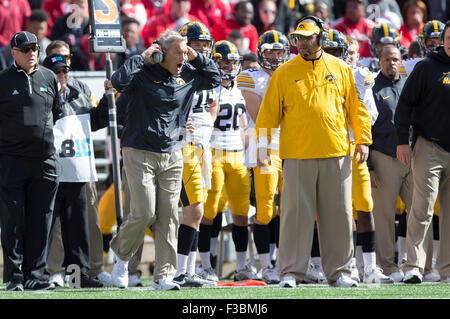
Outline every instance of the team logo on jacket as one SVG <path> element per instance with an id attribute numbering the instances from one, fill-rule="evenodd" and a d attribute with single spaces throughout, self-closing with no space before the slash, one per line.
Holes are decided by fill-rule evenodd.
<path id="1" fill-rule="evenodd" d="M 179 85 L 185 85 L 186 84 L 184 80 L 182 78 L 178 77 L 177 79 L 176 77 L 176 83 Z"/>
<path id="2" fill-rule="evenodd" d="M 329 83 L 334 82 L 337 80 L 335 76 L 331 74 L 330 74 L 325 77 L 326 81 L 331 82 Z"/>
<path id="3" fill-rule="evenodd" d="M 446 84 L 450 84 L 450 72 L 443 72 L 444 77 L 443 78 L 443 82 L 441 83 Z"/>

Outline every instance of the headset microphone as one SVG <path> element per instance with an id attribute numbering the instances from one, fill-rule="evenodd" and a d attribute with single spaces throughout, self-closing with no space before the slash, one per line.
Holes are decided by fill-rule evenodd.
<path id="1" fill-rule="evenodd" d="M 307 57 L 308 57 L 315 54 L 316 53 L 322 50 L 322 49 L 323 48 L 319 47 L 320 48 L 312 52 L 309 52 L 309 49 L 308 52 L 304 54 L 306 58 Z"/>

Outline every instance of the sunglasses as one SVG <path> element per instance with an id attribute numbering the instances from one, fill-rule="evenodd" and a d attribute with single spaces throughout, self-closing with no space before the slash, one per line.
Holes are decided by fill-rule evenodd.
<path id="1" fill-rule="evenodd" d="M 28 46 L 23 48 L 14 48 L 14 49 L 26 54 L 30 52 L 31 51 L 35 52 L 39 50 L 39 46 L 37 45 L 30 45 L 32 46 Z"/>
<path id="2" fill-rule="evenodd" d="M 263 9 L 262 8 L 262 12 L 265 14 L 269 14 L 270 13 L 275 15 L 277 12 L 275 10 Z"/>
<path id="3" fill-rule="evenodd" d="M 59 74 L 63 73 L 65 74 L 69 73 L 69 69 L 67 68 L 63 68 L 58 70 L 54 73 Z"/>

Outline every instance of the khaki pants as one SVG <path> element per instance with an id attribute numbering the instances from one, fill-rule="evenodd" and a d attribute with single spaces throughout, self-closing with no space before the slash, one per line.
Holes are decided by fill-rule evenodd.
<path id="1" fill-rule="evenodd" d="M 89 238 L 90 260 L 90 269 L 88 273 L 89 277 L 94 277 L 104 270 L 103 265 L 103 257 L 102 236 L 99 223 L 98 210 L 98 199 L 96 186 L 95 182 L 88 182 L 86 185 L 86 193 L 88 205 L 88 216 Z M 64 258 L 64 249 L 62 241 L 61 228 L 59 218 L 56 219 L 54 234 L 50 246 L 49 255 L 48 255 L 46 268 L 50 275 L 58 273 L 64 274 L 65 270 L 63 266 Z"/>
<path id="2" fill-rule="evenodd" d="M 433 216 L 435 202 L 439 192 L 439 203 L 440 211 L 439 215 L 440 237 L 440 244 L 437 265 L 441 279 L 445 279 L 450 276 L 450 250 L 448 246 L 450 243 L 450 217 L 449 213 L 450 207 L 450 153 L 444 150 L 436 144 L 421 137 L 418 138 L 413 151 L 413 157 L 412 164 L 414 183 L 414 189 L 411 209 L 408 220 L 407 237 L 406 241 L 407 257 L 407 262 L 405 266 L 405 272 L 414 268 L 418 268 L 422 273 L 426 272 L 425 265 L 427 256 L 424 237 L 428 230 Z"/>
<path id="3" fill-rule="evenodd" d="M 141 262 L 144 242 L 142 243 L 136 252 L 132 257 L 129 262 L 128 267 L 128 271 L 129 275 L 137 275 L 139 278 L 141 275 L 141 271 L 139 270 L 139 266 Z M 122 172 L 122 183 L 124 196 L 123 223 L 127 219 L 129 215 L 131 210 L 130 200 L 130 193 L 126 176 L 125 170 L 123 167 Z"/>
<path id="4" fill-rule="evenodd" d="M 124 166 L 131 199 L 130 204 L 132 208 L 128 217 L 121 226 L 118 232 L 111 241 L 111 247 L 115 254 L 122 260 L 130 260 L 142 244 L 144 239 L 146 227 L 150 225 L 154 235 L 155 249 L 155 261 L 154 280 L 173 275 L 176 266 L 177 236 L 179 222 L 178 217 L 178 204 L 181 187 L 183 162 L 181 150 L 171 153 L 157 153 L 125 147 L 122 149 Z"/>
<path id="5" fill-rule="evenodd" d="M 374 204 L 373 212 L 376 234 L 376 248 L 377 264 L 382 268 L 384 273 L 389 275 L 400 270 L 395 262 L 395 216 L 397 199 L 399 195 L 405 205 L 408 212 L 410 211 L 412 196 L 412 177 L 410 165 L 404 165 L 395 158 L 375 150 L 372 150 L 370 155 L 373 164 L 374 170 L 379 182 L 379 186 L 375 188 L 372 184 L 372 193 Z"/>
<path id="6" fill-rule="evenodd" d="M 315 217 L 317 213 L 317 223 L 323 269 L 329 283 L 333 283 L 343 274 L 350 275 L 349 267 L 353 254 L 352 221 L 352 197 L 351 160 L 349 156 L 335 158 L 317 159 L 285 159 L 283 167 L 283 190 L 281 204 L 279 251 L 279 258 L 281 277 L 292 275 L 300 282 L 305 276 L 309 262 L 313 236 Z"/>

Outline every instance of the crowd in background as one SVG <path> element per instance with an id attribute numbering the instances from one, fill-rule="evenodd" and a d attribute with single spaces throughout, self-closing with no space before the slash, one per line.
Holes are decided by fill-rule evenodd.
<path id="1" fill-rule="evenodd" d="M 127 57 L 143 51 L 166 29 L 177 29 L 188 21 L 199 21 L 209 28 L 215 41 L 228 39 L 236 44 L 242 56 L 256 54 L 256 43 L 260 35 L 266 30 L 275 30 L 288 34 L 293 31 L 302 16 L 313 14 L 323 20 L 325 24 L 357 39 L 360 45 L 360 57 L 367 57 L 371 56 L 368 40 L 371 30 L 376 23 L 389 23 L 400 32 L 400 44 L 407 49 L 417 37 L 421 28 L 427 21 L 435 19 L 444 22 L 450 18 L 450 5 L 447 1 L 432 0 L 262 0 L 240 1 L 229 0 L 120 0 L 123 32 L 127 48 L 126 52 L 114 56 L 114 67 L 120 66 Z M 33 33 L 38 37 L 40 48 L 40 62 L 44 60 L 46 47 L 52 40 L 63 40 L 69 44 L 72 56 L 71 70 L 87 71 L 104 70 L 105 54 L 90 53 L 88 48 L 89 28 L 88 0 L 0 0 L 0 70 L 8 67 L 12 62 L 9 45 L 10 38 L 18 31 L 27 30 Z"/>

